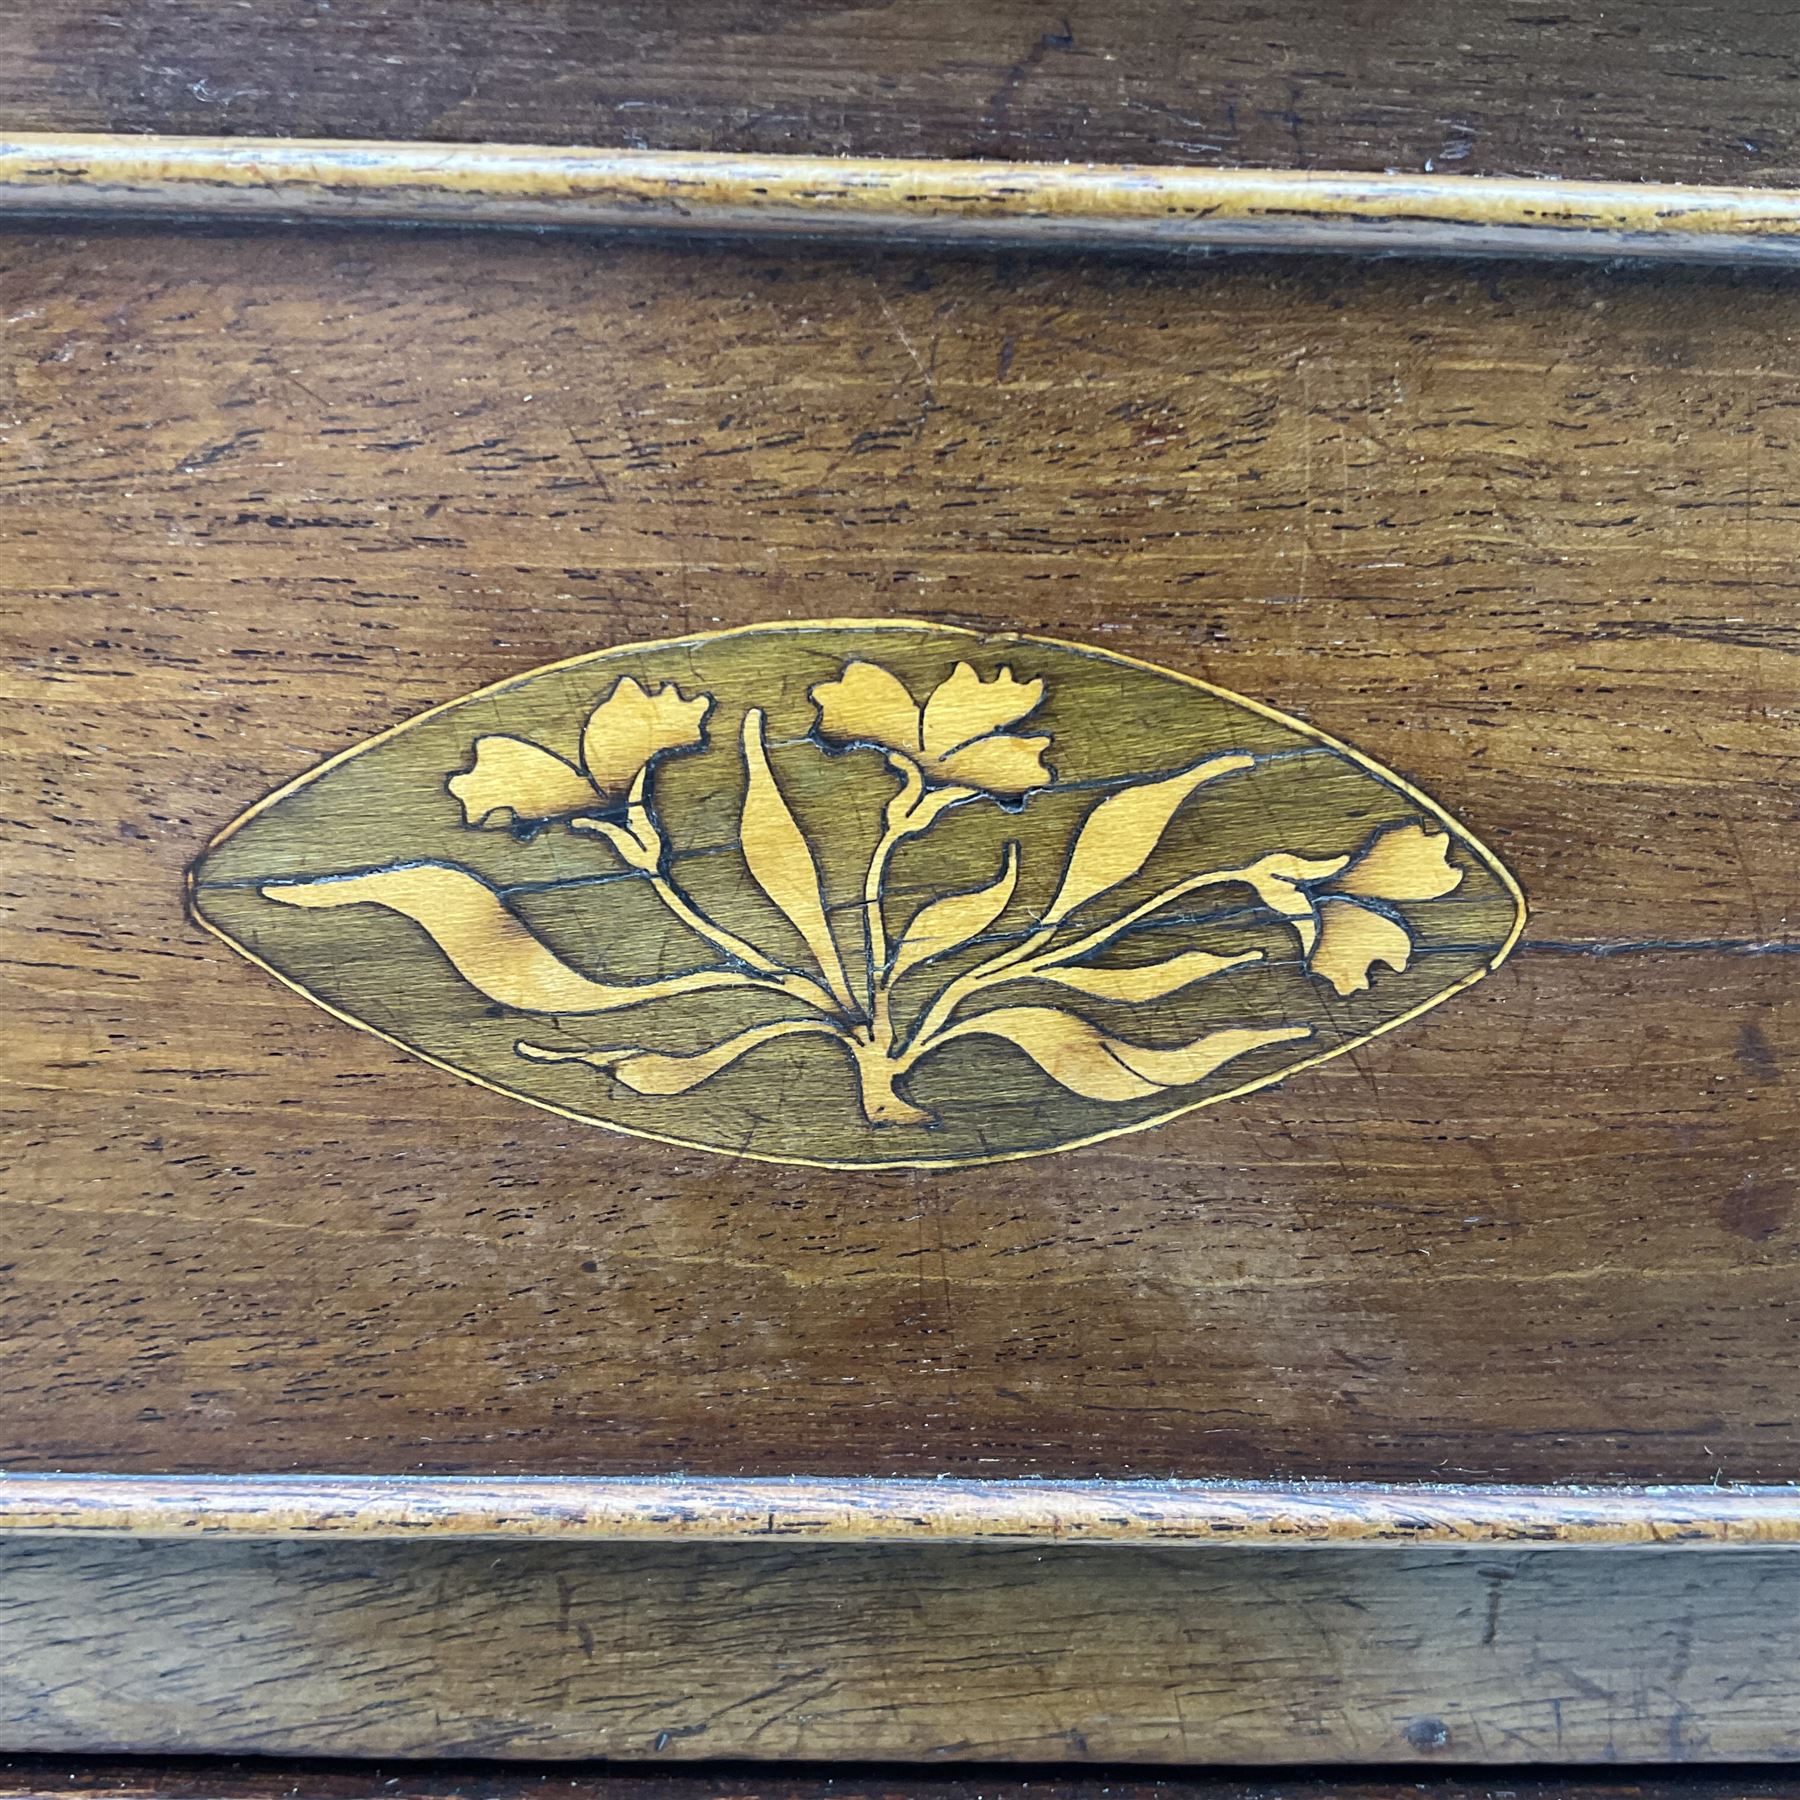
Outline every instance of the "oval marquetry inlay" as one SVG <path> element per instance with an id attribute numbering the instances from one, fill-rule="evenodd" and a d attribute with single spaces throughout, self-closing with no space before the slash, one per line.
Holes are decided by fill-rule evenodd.
<path id="1" fill-rule="evenodd" d="M 192 872 L 195 914 L 224 940 L 336 1014 L 458 1074 L 569 1117 L 730 1154 L 838 1165 L 949 1165 L 1052 1151 L 1163 1121 L 1351 1049 L 1470 985 L 1507 954 L 1524 920 L 1520 889 L 1490 851 L 1405 781 L 1296 720 L 1181 675 L 1088 647 L 910 623 L 784 624 L 603 651 L 533 672 L 435 710 L 345 753 L 260 802 L 214 841 Z"/>

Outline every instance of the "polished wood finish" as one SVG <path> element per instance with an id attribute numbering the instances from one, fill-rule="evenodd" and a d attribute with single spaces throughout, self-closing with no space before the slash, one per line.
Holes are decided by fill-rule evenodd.
<path id="1" fill-rule="evenodd" d="M 6 235 L 5 619 L 10 757 L 4 1447 L 10 1467 L 177 1471 L 1191 1475 L 1483 1481 L 1792 1481 L 1797 1475 L 1793 1357 L 1796 987 L 1788 906 L 1800 869 L 1786 781 L 1800 519 L 1788 498 L 1790 277 L 843 254 L 448 237 L 98 231 Z M 182 919 L 183 871 L 212 834 L 277 784 L 434 704 L 591 647 L 768 619 L 899 615 L 1096 641 L 1297 712 L 1420 784 L 1516 871 L 1534 910 L 1521 950 L 1478 989 L 1362 1053 L 1131 1140 L 995 1170 L 826 1175 L 609 1137 L 466 1088 L 288 997 Z"/>
<path id="2" fill-rule="evenodd" d="M 12 1648 L 0 1672 L 0 1716 L 16 1749 L 286 1752 L 329 1744 L 337 1755 L 541 1757 L 1125 1761 L 1308 1764 L 1792 1759 L 1800 1748 L 1800 1670 L 1793 1655 L 1800 1559 L 1782 1549 L 1693 1557 L 1659 1551 L 1213 1551 L 822 1548 L 41 1543 L 0 1543 L 0 1610 Z"/>
<path id="3" fill-rule="evenodd" d="M 1797 1756 L 1795 1486 L 1795 1461 L 1792 730 L 1791 277 L 1073 260 L 1050 243 L 1780 254 L 1800 187 L 1790 20 L 1641 0 L 1587 15 L 1237 6 L 771 8 L 342 4 L 243 8 L 0 5 L 1 201 L 85 217 L 0 235 L 0 627 L 7 651 L 0 1417 L 0 1743 L 53 1747 L 551 1756 L 1455 1763 Z M 1031 1164 L 830 1174 L 611 1136 L 455 1085 L 282 994 L 183 923 L 184 869 L 260 795 L 469 690 L 608 645 L 837 616 L 1052 634 L 1261 697 L 1401 772 L 1520 873 L 1535 909 L 1522 952 L 1452 1007 L 1232 1105 Z M 944 234 L 957 254 L 255 232 L 165 218 L 221 214 Z M 848 994 L 850 967 L 790 882 L 796 829 L 743 861 Z M 187 1770 L 0 1774 L 0 1791 L 201 1791 Z M 1329 978 L 1396 974 L 1405 919 L 1375 912 L 1356 963 L 1301 949 Z M 519 1793 L 546 1777 L 388 1770 L 382 1791 Z M 580 815 L 625 855 L 651 857 L 649 802 Z M 219 1793 L 305 1792 L 309 1773 L 216 1774 Z M 550 785 L 603 784 L 563 723 Z M 581 1080 L 670 1072 L 590 1043 Z M 781 1103 L 804 1134 L 826 1108 L 810 1079 Z M 120 205 L 165 214 L 160 229 L 95 223 Z M 761 706 L 737 695 L 748 784 Z M 92 133 L 242 133 L 195 146 Z M 396 959 L 387 980 L 416 1009 L 417 962 Z M 1449 880 L 1415 843 L 1407 885 Z M 697 1773 L 683 1792 L 772 1791 Z M 1712 1800 L 1782 1789 L 1719 1775 Z M 867 1116 L 900 1129 L 906 1082 Z"/>
<path id="4" fill-rule="evenodd" d="M 1800 258 L 1800 188 L 1683 186 L 1331 171 L 1234 171 L 1029 163 L 730 155 L 530 146 L 18 133 L 0 137 L 0 215 L 215 217 L 781 234 L 874 239 L 1092 245 L 1120 248 L 1326 249 L 1790 263 Z"/>
<path id="5" fill-rule="evenodd" d="M 1795 1461 L 1792 722 L 1791 277 L 1070 260 L 1049 243 L 1783 254 L 1800 183 L 1791 20 L 1653 0 L 1562 14 L 1409 7 L 684 6 L 0 4 L 1 203 L 83 218 L 0 234 L 0 628 L 7 653 L 0 1415 L 7 1468 L 215 1472 L 0 1479 L 0 1743 L 54 1747 L 671 1759 L 754 1756 L 1408 1763 L 1421 1779 L 1261 1780 L 1258 1795 L 1491 1795 L 1442 1764 L 1795 1757 L 1796 1487 Z M 182 922 L 183 869 L 255 799 L 422 711 L 539 664 L 637 640 L 840 616 L 1067 636 L 1272 701 L 1420 784 L 1522 876 L 1536 911 L 1522 952 L 1454 1006 L 1231 1106 L 1030 1165 L 829 1175 L 615 1137 L 454 1085 L 281 994 Z M 1044 1780 L 517 1771 L 0 1769 L 7 1794 L 580 1793 L 1044 1793 Z M 1016 235 L 1005 254 L 664 247 L 96 224 L 121 205 L 142 211 L 807 231 Z M 1704 1783 L 1518 1777 L 1507 1795 L 1787 1796 L 1793 1784 L 1720 1772 Z M 1137 1772 L 1107 1792 L 1230 1791 Z M 196 146 L 92 136 L 143 131 L 241 134 Z M 631 807 L 591 819 L 650 856 Z M 1173 1471 L 1234 1482 L 1082 1482 Z"/>
<path id="6" fill-rule="evenodd" d="M 1800 50 L 1786 7 L 1638 0 L 1600 6 L 1483 8 L 1448 0 L 1381 6 L 1289 0 L 988 0 L 845 6 L 786 0 L 517 4 L 510 0 L 335 0 L 329 8 L 285 0 L 250 8 L 169 0 L 7 0 L 0 7 L 0 128 L 636 145 L 660 149 L 1380 171 L 1800 187 L 1800 140 L 1793 100 Z"/>

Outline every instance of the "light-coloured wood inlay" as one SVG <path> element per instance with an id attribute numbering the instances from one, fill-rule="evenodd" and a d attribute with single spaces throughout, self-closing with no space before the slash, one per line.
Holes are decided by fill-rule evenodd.
<path id="1" fill-rule="evenodd" d="M 1085 646 L 892 620 L 769 625 L 592 653 L 451 703 L 340 755 L 259 803 L 220 834 L 192 872 L 194 915 L 226 942 L 336 1014 L 455 1072 L 558 1113 L 669 1142 L 787 1163 L 941 1168 L 1087 1144 L 1266 1086 L 1401 1026 L 1491 972 L 1523 930 L 1524 898 L 1494 853 L 1410 784 L 1300 721 L 1173 672 Z"/>

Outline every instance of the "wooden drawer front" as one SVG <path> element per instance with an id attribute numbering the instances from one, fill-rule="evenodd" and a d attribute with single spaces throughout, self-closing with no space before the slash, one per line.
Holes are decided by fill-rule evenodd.
<path id="1" fill-rule="evenodd" d="M 1255 261 L 1206 264 L 431 236 L 34 229 L 6 234 L 5 607 L 13 739 L 4 1449 L 12 1467 L 182 1471 L 913 1473 L 1785 1482 L 1797 1476 L 1793 1353 L 1796 994 L 1789 914 L 1800 852 L 1789 785 L 1799 523 L 1789 486 L 1791 276 Z M 1281 1085 L 1107 1144 L 985 1169 L 838 1172 L 758 1165 L 580 1126 L 459 1083 L 305 1005 L 185 920 L 182 873 L 218 829 L 279 783 L 428 707 L 579 652 L 726 626 L 843 617 L 920 619 L 1120 650 L 1287 710 L 1401 772 L 1489 844 L 1520 879 L 1532 919 L 1510 962 L 1447 1007 Z"/>
<path id="2" fill-rule="evenodd" d="M 405 1759 L 310 1765 L 0 1763 L 0 1794 L 580 1796 L 1035 1793 L 1046 1779 L 893 1778 L 893 1764 L 1089 1764 L 1058 1792 L 1248 1800 L 1221 1765 L 1393 1764 L 1456 1800 L 1494 1800 L 1471 1765 L 1794 1760 L 1800 1523 L 1795 726 L 1800 177 L 1790 19 L 1640 0 L 1550 14 L 1243 4 L 536 7 L 486 0 L 242 8 L 0 5 L 0 1179 L 0 1750 Z M 1506 1800 L 1791 1800 L 1791 1781 L 1508 1779 Z M 1396 1785 L 1295 1774 L 1261 1798 L 1399 1800 Z M 1538 262 L 1193 255 L 1267 247 L 1540 257 Z"/>

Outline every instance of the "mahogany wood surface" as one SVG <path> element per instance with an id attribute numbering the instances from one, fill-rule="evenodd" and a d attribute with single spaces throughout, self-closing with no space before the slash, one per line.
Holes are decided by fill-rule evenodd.
<path id="1" fill-rule="evenodd" d="M 39 224 L 0 230 L 0 1453 L 0 1746 L 67 1754 L 336 1754 L 376 1765 L 11 1762 L 0 1795 L 71 1794 L 725 1800 L 726 1795 L 1427 1800 L 1788 1800 L 1776 1775 L 1443 1778 L 1447 1765 L 1796 1758 L 1794 1496 L 1800 1469 L 1796 1335 L 1795 581 L 1800 521 L 1791 490 L 1800 284 L 1792 275 L 566 241 L 361 231 Z M 1128 1136 L 996 1167 L 818 1170 L 623 1136 L 459 1082 L 307 1004 L 192 923 L 186 882 L 209 840 L 266 794 L 423 711 L 567 657 L 724 628 L 853 618 L 1044 634 L 1150 662 L 1280 709 L 1417 785 L 1519 878 L 1531 919 L 1516 953 L 1455 1002 L 1272 1087 Z M 1646 0 L 1567 10 L 1217 4 L 582 4 L 0 0 L 0 133 L 165 132 L 1363 171 L 1796 188 L 1800 43 L 1784 10 Z M 644 1491 L 416 1488 L 320 1475 L 646 1476 Z M 675 1780 L 555 1759 L 893 1758 L 887 1770 L 721 1767 Z M 1148 1764 L 1291 1765 L 1293 1777 L 1155 1779 Z M 921 1495 L 870 1477 L 1055 1477 Z M 958 1770 L 980 1761 L 1096 1764 L 1094 1777 Z M 755 1477 L 823 1476 L 751 1519 Z M 1235 1478 L 1229 1491 L 1067 1483 L 1168 1476 Z M 1566 1544 L 1628 1537 L 1731 1546 L 1706 1555 Z M 1574 1491 L 1616 1482 L 1718 1484 L 1719 1495 Z M 55 1469 L 117 1472 L 118 1487 L 31 1488 Z M 511 1774 L 412 1758 L 531 1759 Z M 314 1484 L 183 1482 L 291 1470 Z"/>
<path id="2" fill-rule="evenodd" d="M 1800 290 L 1785 276 L 921 255 L 404 235 L 15 229 L 0 241 L 8 786 L 4 1455 L 19 1470 L 1317 1476 L 1484 1481 L 1795 1479 L 1795 1053 L 1794 591 L 1800 524 L 1789 489 Z M 471 1089 L 308 1007 L 186 922 L 182 874 L 214 832 L 275 786 L 417 712 L 564 656 L 720 625 L 903 616 L 1095 642 L 1299 714 L 1421 785 L 1505 859 L 1532 903 L 1527 938 L 1497 975 L 1357 1054 L 1133 1138 L 995 1169 L 829 1174 L 632 1141 Z"/>
<path id="3" fill-rule="evenodd" d="M 1357 0 L 1207 0 L 908 0 L 896 6 L 809 0 L 686 0 L 651 6 L 619 0 L 435 0 L 428 8 L 408 0 L 270 0 L 253 8 L 169 0 L 9 0 L 0 7 L 0 129 L 144 131 L 639 145 L 659 148 L 1537 175 L 1613 180 L 1800 185 L 1800 140 L 1794 103 L 1800 44 L 1785 6 L 1646 0 L 1600 5 L 1478 7 L 1447 0 L 1376 5 Z"/>

